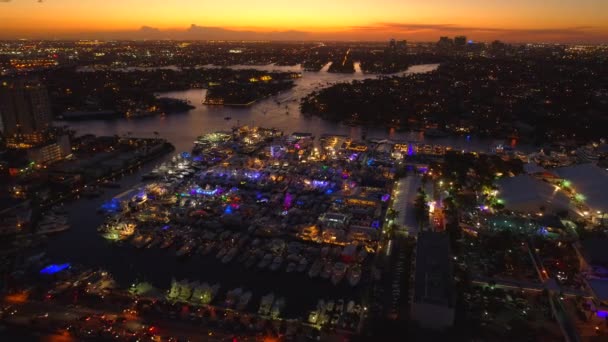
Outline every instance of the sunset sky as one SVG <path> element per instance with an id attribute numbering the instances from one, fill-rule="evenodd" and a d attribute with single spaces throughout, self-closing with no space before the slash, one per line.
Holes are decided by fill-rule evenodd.
<path id="1" fill-rule="evenodd" d="M 591 42 L 608 43 L 608 0 L 328 0 L 105 0 L 0 0 L 0 39 L 28 38 L 150 38 L 243 39 L 257 38 L 322 40 L 384 40 L 392 37 L 414 41 L 435 41 L 441 35 L 463 34 L 475 40 L 489 40 L 498 39 L 515 42 L 543 41 L 550 42 Z"/>

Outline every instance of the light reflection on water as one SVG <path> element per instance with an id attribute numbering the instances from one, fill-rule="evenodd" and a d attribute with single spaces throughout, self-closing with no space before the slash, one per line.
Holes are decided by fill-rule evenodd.
<path id="1" fill-rule="evenodd" d="M 299 105 L 301 98 L 312 92 L 336 83 L 373 78 L 378 76 L 360 72 L 360 68 L 356 68 L 358 72 L 351 74 L 328 73 L 329 63 L 319 72 L 302 71 L 301 66 L 278 66 L 274 65 L 258 66 L 240 65 L 230 66 L 235 69 L 251 68 L 261 70 L 297 71 L 302 73 L 302 77 L 295 81 L 296 86 L 292 89 L 244 108 L 213 106 L 202 105 L 206 90 L 196 89 L 163 93 L 158 96 L 188 100 L 196 108 L 188 112 L 172 114 L 164 117 L 159 116 L 133 119 L 99 120 L 76 122 L 63 122 L 81 133 L 92 133 L 98 135 L 124 135 L 130 132 L 132 136 L 152 137 L 155 131 L 174 144 L 179 151 L 189 150 L 196 137 L 204 133 L 220 130 L 228 130 L 236 124 L 256 125 L 281 129 L 287 133 L 298 132 L 311 132 L 317 137 L 325 133 L 346 134 L 357 140 L 361 137 L 361 128 L 328 121 L 315 117 L 306 117 L 300 114 Z M 431 138 L 428 143 L 448 144 L 458 149 L 481 151 L 487 151 L 493 141 L 486 139 L 459 137 Z M 421 132 L 398 132 L 393 129 L 377 128 L 368 128 L 367 138 L 389 138 L 413 141 L 425 141 Z M 437 69 L 438 64 L 414 65 L 405 72 L 395 74 L 409 74 L 430 72 Z M 232 120 L 224 120 L 228 116 Z"/>

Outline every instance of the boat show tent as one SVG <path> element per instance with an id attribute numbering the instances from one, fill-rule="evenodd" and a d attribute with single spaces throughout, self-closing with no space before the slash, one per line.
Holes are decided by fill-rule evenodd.
<path id="1" fill-rule="evenodd" d="M 572 187 L 575 192 L 584 196 L 584 204 L 594 212 L 598 211 L 604 213 L 608 212 L 608 171 L 591 163 L 587 163 L 554 169 L 554 173 L 561 178 L 570 182 Z"/>
<path id="2" fill-rule="evenodd" d="M 554 186 L 529 175 L 519 175 L 519 176 L 501 179 L 497 183 L 499 190 L 499 198 L 503 200 L 505 208 L 512 211 L 529 213 L 540 212 L 542 207 L 547 213 L 561 211 L 570 209 L 570 201 L 563 191 L 560 191 Z"/>

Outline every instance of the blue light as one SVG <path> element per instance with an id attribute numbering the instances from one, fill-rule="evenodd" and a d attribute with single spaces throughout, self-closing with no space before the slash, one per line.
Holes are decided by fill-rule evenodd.
<path id="1" fill-rule="evenodd" d="M 63 264 L 52 264 L 44 268 L 40 271 L 40 274 L 44 274 L 49 275 L 55 274 L 71 267 L 69 263 L 65 263 Z"/>
<path id="2" fill-rule="evenodd" d="M 372 158 L 370 158 L 367 162 L 367 166 L 372 166 L 373 162 L 374 164 L 374 159 Z"/>
<path id="3" fill-rule="evenodd" d="M 115 213 L 120 211 L 121 209 L 120 205 L 120 201 L 114 198 L 108 202 L 102 204 L 101 206 L 101 210 L 107 213 Z"/>
<path id="4" fill-rule="evenodd" d="M 181 156 L 186 159 L 190 158 L 191 156 L 191 154 L 187 152 L 182 152 Z"/>
<path id="5" fill-rule="evenodd" d="M 171 227 L 168 225 L 167 225 L 163 227 L 162 230 L 167 230 Z"/>
<path id="6" fill-rule="evenodd" d="M 413 156 L 415 153 L 414 148 L 412 144 L 409 144 L 407 150 L 407 155 L 409 156 Z"/>
<path id="7" fill-rule="evenodd" d="M 327 189 L 325 192 L 325 194 L 330 195 L 333 193 L 333 189 Z"/>
<path id="8" fill-rule="evenodd" d="M 374 220 L 372 223 L 371 227 L 377 229 L 380 227 L 380 223 L 379 220 Z"/>
<path id="9" fill-rule="evenodd" d="M 233 210 L 232 212 L 232 207 L 229 205 L 227 205 L 225 209 L 224 213 L 230 215 L 228 214 L 232 214 Z"/>
<path id="10" fill-rule="evenodd" d="M 467 135 L 466 138 L 467 141 L 470 141 L 471 139 L 471 135 Z"/>

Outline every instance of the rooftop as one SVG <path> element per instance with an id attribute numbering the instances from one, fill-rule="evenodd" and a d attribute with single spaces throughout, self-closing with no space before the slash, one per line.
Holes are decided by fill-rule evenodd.
<path id="1" fill-rule="evenodd" d="M 418 237 L 416 257 L 415 282 L 414 287 L 414 301 L 446 306 L 453 306 L 454 296 L 452 290 L 452 271 L 449 258 L 449 242 L 448 235 L 440 233 L 430 232 L 421 232 Z"/>
<path id="2" fill-rule="evenodd" d="M 588 163 L 554 169 L 554 171 L 558 176 L 571 182 L 573 189 L 584 196 L 585 200 L 585 204 L 594 210 L 598 210 L 604 212 L 608 212 L 608 172 L 594 164 Z"/>
<path id="3" fill-rule="evenodd" d="M 528 175 L 521 175 L 515 177 L 505 178 L 498 181 L 497 184 L 500 189 L 499 197 L 504 201 L 505 208 L 516 211 L 525 212 L 533 212 L 538 211 L 542 207 L 549 211 L 567 210 L 570 206 L 570 199 L 562 192 L 557 190 L 554 186 Z"/>

